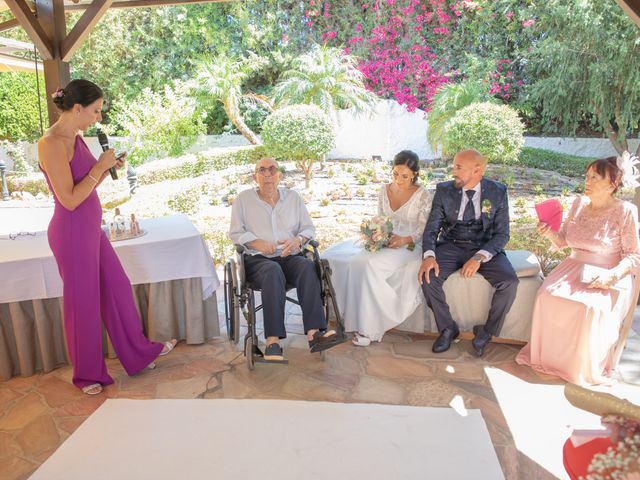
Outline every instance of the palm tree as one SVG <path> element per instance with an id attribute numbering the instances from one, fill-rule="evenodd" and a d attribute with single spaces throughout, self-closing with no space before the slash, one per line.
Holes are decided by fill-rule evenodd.
<path id="1" fill-rule="evenodd" d="M 249 70 L 243 62 L 224 56 L 220 56 L 211 60 L 201 62 L 198 71 L 196 89 L 215 101 L 220 101 L 223 105 L 226 114 L 238 130 L 244 136 L 254 145 L 260 145 L 261 141 L 258 137 L 245 123 L 240 112 L 240 101 L 245 96 L 261 103 L 265 101 L 264 97 L 256 96 L 251 94 L 243 95 L 241 85 L 248 75 Z"/>
<path id="2" fill-rule="evenodd" d="M 437 148 L 438 145 L 442 144 L 446 134 L 446 129 L 448 121 L 461 109 L 473 103 L 480 102 L 489 102 L 496 101 L 495 97 L 489 96 L 487 87 L 482 81 L 470 80 L 465 80 L 459 83 L 448 83 L 441 86 L 433 99 L 432 107 L 428 115 L 428 140 L 431 146 Z M 443 145 L 442 157 L 446 159 L 446 153 Z"/>
<path id="3" fill-rule="evenodd" d="M 293 68 L 283 74 L 283 80 L 276 85 L 274 95 L 276 103 L 287 105 L 296 104 L 315 104 L 331 116 L 335 115 L 336 110 L 353 107 L 358 113 L 371 112 L 377 97 L 364 86 L 364 75 L 357 69 L 357 59 L 350 55 L 345 54 L 338 48 L 322 46 L 314 48 L 311 52 L 300 56 L 294 62 Z"/>

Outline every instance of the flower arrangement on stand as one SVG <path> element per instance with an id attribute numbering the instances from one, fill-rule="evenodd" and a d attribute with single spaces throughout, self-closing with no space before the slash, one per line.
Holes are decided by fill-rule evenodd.
<path id="1" fill-rule="evenodd" d="M 393 231 L 393 225 L 390 219 L 385 216 L 374 216 L 373 218 L 363 220 L 360 226 L 360 230 L 364 247 L 367 251 L 372 252 L 378 251 L 388 245 Z"/>

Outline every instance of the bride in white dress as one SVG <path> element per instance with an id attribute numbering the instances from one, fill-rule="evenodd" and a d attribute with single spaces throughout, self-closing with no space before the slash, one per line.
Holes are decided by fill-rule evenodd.
<path id="1" fill-rule="evenodd" d="M 416 184 L 419 171 L 419 158 L 413 151 L 403 150 L 395 156 L 392 169 L 393 182 L 381 186 L 378 201 L 378 215 L 388 216 L 393 224 L 393 234 L 388 247 L 376 252 L 367 252 L 358 240 L 352 239 L 333 245 L 321 255 L 328 260 L 332 269 L 332 281 L 335 288 L 338 305 L 344 321 L 346 331 L 356 333 L 352 343 L 359 346 L 367 346 L 372 341 L 381 341 L 385 332 L 401 323 L 411 315 L 423 300 L 420 286 L 416 279 L 422 258 L 421 242 L 423 233 L 431 207 L 432 195 L 423 187 Z"/>

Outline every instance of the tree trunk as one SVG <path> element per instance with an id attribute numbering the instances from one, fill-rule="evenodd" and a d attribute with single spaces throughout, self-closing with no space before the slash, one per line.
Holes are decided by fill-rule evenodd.
<path id="1" fill-rule="evenodd" d="M 619 139 L 620 137 L 619 133 L 620 132 L 616 133 L 611 125 L 605 125 L 604 130 L 613 146 L 618 154 L 621 155 L 625 151 L 627 146 L 626 143 L 626 136 L 622 136 L 623 140 L 622 143 Z"/>
<path id="2" fill-rule="evenodd" d="M 262 145 L 262 143 L 255 133 L 248 127 L 242 118 L 239 111 L 238 107 L 227 102 L 223 103 L 225 112 L 229 118 L 243 136 L 249 140 L 251 144 L 256 145 Z"/>
<path id="3" fill-rule="evenodd" d="M 299 168 L 303 171 L 305 180 L 305 189 L 310 189 L 310 183 L 312 176 L 313 159 L 306 159 L 308 160 L 303 160 L 298 163 Z"/>

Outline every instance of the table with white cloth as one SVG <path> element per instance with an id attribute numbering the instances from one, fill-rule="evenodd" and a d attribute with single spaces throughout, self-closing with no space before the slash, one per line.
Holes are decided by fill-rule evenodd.
<path id="1" fill-rule="evenodd" d="M 140 226 L 146 233 L 136 238 L 114 242 L 112 244 L 133 286 L 134 297 L 143 322 L 145 332 L 150 339 L 160 341 L 175 338 L 195 345 L 219 334 L 216 292 L 219 282 L 211 256 L 201 235 L 185 215 L 179 214 L 167 217 L 139 220 Z M 6 380 L 14 375 L 31 375 L 38 370 L 49 371 L 68 362 L 63 329 L 62 306 L 63 285 L 55 259 L 48 244 L 47 231 L 0 237 L 0 380 Z M 111 351 L 105 335 L 105 352 Z"/>

